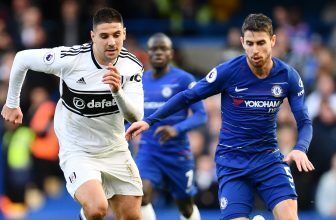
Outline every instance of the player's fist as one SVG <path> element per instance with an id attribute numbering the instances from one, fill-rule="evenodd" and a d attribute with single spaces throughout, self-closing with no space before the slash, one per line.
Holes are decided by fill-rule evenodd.
<path id="1" fill-rule="evenodd" d="M 110 87 L 112 92 L 114 93 L 118 92 L 121 86 L 121 77 L 116 67 L 113 66 L 110 62 L 107 68 L 108 69 L 107 73 L 104 74 L 103 79 L 102 78 L 103 83 L 108 84 Z"/>
<path id="2" fill-rule="evenodd" d="M 1 114 L 4 119 L 5 120 L 14 124 L 22 124 L 22 121 L 23 115 L 21 111 L 20 107 L 14 108 L 10 108 L 5 105 L 4 105 L 2 110 L 1 113 Z"/>

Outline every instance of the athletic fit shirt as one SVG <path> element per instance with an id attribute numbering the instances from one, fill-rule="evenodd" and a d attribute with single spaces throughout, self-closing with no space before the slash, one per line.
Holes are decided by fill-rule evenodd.
<path id="1" fill-rule="evenodd" d="M 190 153 L 190 147 L 186 132 L 205 123 L 207 118 L 202 102 L 197 102 L 190 106 L 164 119 L 152 126 L 147 131 L 143 133 L 140 143 L 140 151 L 144 151 L 153 153 L 166 152 L 172 152 L 180 154 Z M 190 88 L 196 84 L 194 77 L 190 74 L 180 69 L 170 65 L 168 73 L 158 78 L 153 78 L 153 74 L 152 70 L 146 71 L 143 76 L 144 96 L 144 111 L 145 117 L 150 115 L 167 102 L 172 97 L 176 94 L 186 89 Z M 154 135 L 155 131 L 158 127 L 164 125 L 169 125 L 174 127 L 178 133 L 178 136 L 169 140 L 164 144 L 159 144 L 159 135 Z M 192 115 L 188 116 L 188 110 L 192 109 Z"/>
<path id="2" fill-rule="evenodd" d="M 125 138 L 124 121 L 124 117 L 127 111 L 133 111 L 137 118 L 141 120 L 143 113 L 143 96 L 142 77 L 143 69 L 142 65 L 136 58 L 124 48 L 113 65 L 116 67 L 122 77 L 122 89 L 117 93 L 112 95 L 109 85 L 102 83 L 102 76 L 108 71 L 105 66 L 99 65 L 94 56 L 91 43 L 70 47 L 58 47 L 50 49 L 38 49 L 21 51 L 17 54 L 13 64 L 11 75 L 10 84 L 6 105 L 9 107 L 18 107 L 20 90 L 26 73 L 29 68 L 36 71 L 54 74 L 60 77 L 60 91 L 61 97 L 57 104 L 54 120 L 55 130 L 60 143 L 60 158 L 62 162 L 68 154 L 68 152 L 83 152 L 94 155 L 104 154 L 104 152 L 113 150 L 119 148 L 126 150 L 128 146 Z"/>
<path id="3" fill-rule="evenodd" d="M 257 78 L 252 72 L 248 65 L 245 54 L 219 65 L 212 70 L 205 78 L 201 80 L 192 88 L 184 91 L 178 94 L 168 101 L 166 105 L 161 108 L 156 112 L 145 119 L 147 123 L 152 124 L 162 119 L 172 113 L 189 105 L 194 102 L 221 92 L 221 111 L 222 123 L 219 135 L 219 142 L 216 153 L 216 162 L 220 163 L 222 155 L 227 152 L 257 153 L 258 152 L 273 151 L 277 149 L 276 128 L 276 122 L 277 114 L 284 98 L 288 98 L 290 105 L 298 126 L 298 141 L 294 148 L 306 152 L 308 148 L 312 135 L 312 129 L 311 122 L 308 117 L 307 110 L 304 104 L 304 87 L 299 75 L 294 69 L 278 59 L 273 58 L 273 66 L 268 77 L 261 79 Z"/>

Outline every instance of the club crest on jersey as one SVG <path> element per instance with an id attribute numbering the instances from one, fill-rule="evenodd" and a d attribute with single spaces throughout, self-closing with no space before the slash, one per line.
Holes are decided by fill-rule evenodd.
<path id="1" fill-rule="evenodd" d="M 235 106 L 239 106 L 240 104 L 244 102 L 244 100 L 242 99 L 237 98 L 233 98 L 233 103 Z"/>
<path id="2" fill-rule="evenodd" d="M 53 63 L 55 59 L 55 55 L 54 52 L 50 51 L 46 53 L 43 58 L 44 63 L 48 64 L 48 65 Z"/>
<path id="3" fill-rule="evenodd" d="M 215 68 L 213 68 L 208 74 L 206 77 L 207 82 L 210 83 L 214 82 L 216 80 L 217 76 L 217 69 Z"/>
<path id="4" fill-rule="evenodd" d="M 226 197 L 221 197 L 220 202 L 220 209 L 222 209 L 222 210 L 226 208 L 228 204 L 228 201 Z"/>
<path id="5" fill-rule="evenodd" d="M 70 182 L 73 183 L 76 181 L 76 173 L 74 172 L 73 171 L 69 177 Z"/>
<path id="6" fill-rule="evenodd" d="M 274 85 L 271 89 L 272 95 L 275 97 L 280 97 L 282 95 L 283 91 L 282 87 L 278 85 Z"/>
<path id="7" fill-rule="evenodd" d="M 167 98 L 171 96 L 173 92 L 171 88 L 169 87 L 164 87 L 161 92 L 163 96 L 163 97 Z"/>

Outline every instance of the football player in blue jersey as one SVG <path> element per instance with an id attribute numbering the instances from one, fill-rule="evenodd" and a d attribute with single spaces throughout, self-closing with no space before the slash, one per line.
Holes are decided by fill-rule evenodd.
<path id="1" fill-rule="evenodd" d="M 138 166 L 143 183 L 143 187 L 144 195 L 142 201 L 142 218 L 148 220 L 156 220 L 155 213 L 151 204 L 153 188 L 156 186 L 167 188 L 175 200 L 180 213 L 180 220 L 200 220 L 200 214 L 198 209 L 193 200 L 196 190 L 194 183 L 194 161 L 187 135 L 187 131 L 202 125 L 206 123 L 207 118 L 202 101 L 193 104 L 189 107 L 187 106 L 176 113 L 155 124 L 147 131 L 143 133 L 140 141 L 138 153 L 136 157 L 136 162 Z M 156 33 L 148 39 L 148 50 L 149 58 L 152 69 L 145 72 L 143 77 L 144 95 L 144 112 L 145 116 L 149 116 L 176 94 L 195 85 L 195 80 L 192 75 L 170 64 L 173 57 L 172 41 L 168 36 L 162 33 Z M 193 114 L 187 116 L 190 109 Z"/>
<path id="2" fill-rule="evenodd" d="M 304 103 L 304 86 L 297 71 L 282 61 L 272 56 L 272 49 L 276 42 L 271 19 L 262 14 L 251 14 L 246 17 L 242 26 L 241 42 L 246 54 L 236 57 L 213 68 L 205 78 L 201 80 L 193 87 L 179 93 L 173 97 L 163 106 L 142 121 L 133 123 L 126 133 L 126 138 L 130 139 L 166 117 L 193 103 L 215 94 L 221 93 L 221 109 L 222 123 L 219 135 L 219 141 L 216 151 L 215 157 L 217 177 L 219 182 L 219 189 L 218 193 L 221 212 L 221 219 L 248 219 L 253 207 L 253 193 L 255 189 L 276 219 L 298 219 L 297 208 L 297 195 L 288 162 L 294 161 L 298 170 L 308 172 L 314 170 L 314 166 L 309 160 L 306 155 L 312 136 L 312 126 L 307 113 L 307 109 Z M 276 137 L 276 119 L 280 106 L 285 98 L 288 99 L 297 124 L 298 134 L 297 142 L 291 151 L 284 157 L 279 150 Z"/>

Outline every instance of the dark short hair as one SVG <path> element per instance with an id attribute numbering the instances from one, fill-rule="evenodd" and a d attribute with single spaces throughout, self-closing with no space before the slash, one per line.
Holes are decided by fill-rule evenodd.
<path id="1" fill-rule="evenodd" d="M 258 32 L 265 32 L 269 34 L 271 36 L 273 36 L 273 30 L 272 21 L 270 18 L 263 14 L 259 13 L 260 14 L 251 14 L 246 17 L 242 26 L 241 30 L 242 32 L 242 36 L 244 36 L 244 33 L 247 31 Z"/>
<path id="2" fill-rule="evenodd" d="M 158 32 L 154 34 L 148 39 L 147 44 L 148 47 L 151 40 L 159 38 L 167 40 L 167 43 L 168 41 L 170 47 L 174 46 L 173 45 L 171 40 L 170 37 L 169 37 L 165 34 L 161 32 Z"/>
<path id="3" fill-rule="evenodd" d="M 112 8 L 100 8 L 102 9 L 98 9 L 93 17 L 93 28 L 102 23 L 108 23 L 117 22 L 122 24 L 123 26 L 123 19 L 121 14 L 116 10 Z"/>

